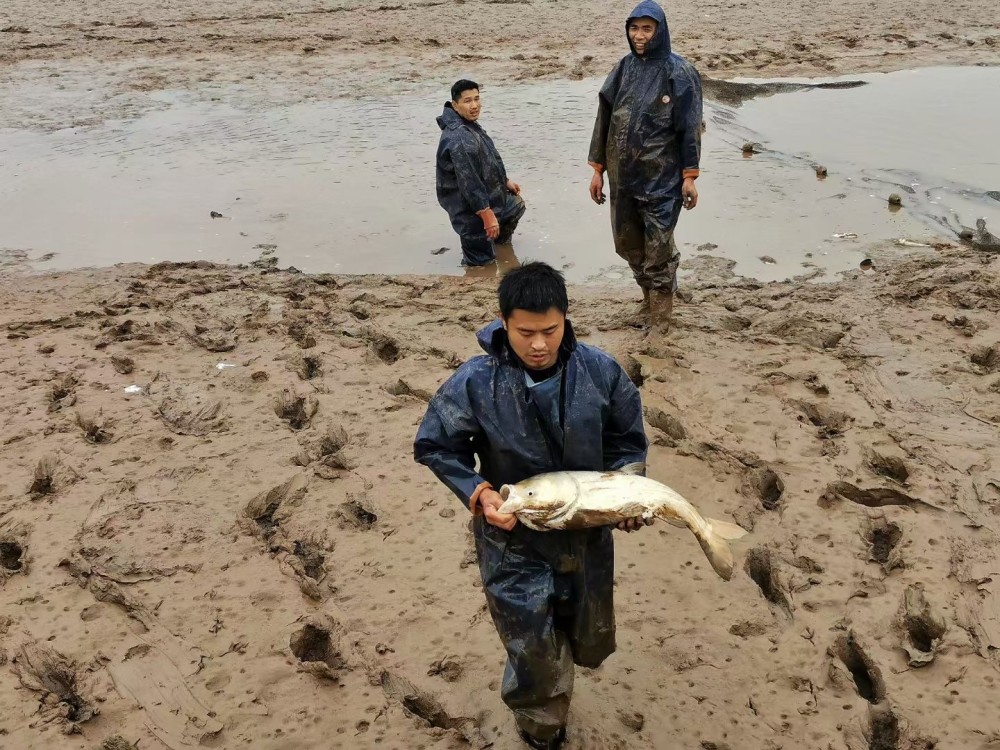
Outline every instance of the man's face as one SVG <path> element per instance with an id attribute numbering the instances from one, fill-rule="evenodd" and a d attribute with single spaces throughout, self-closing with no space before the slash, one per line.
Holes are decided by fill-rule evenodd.
<path id="1" fill-rule="evenodd" d="M 554 307 L 543 313 L 536 313 L 516 308 L 504 322 L 510 344 L 516 355 L 527 368 L 534 370 L 544 370 L 556 364 L 560 347 L 565 333 L 565 315 Z"/>
<path id="2" fill-rule="evenodd" d="M 631 20 L 628 30 L 628 35 L 636 53 L 641 56 L 645 54 L 651 41 L 656 33 L 657 27 L 657 22 L 650 18 L 639 18 Z"/>
<path id="3" fill-rule="evenodd" d="M 477 89 L 470 89 L 461 93 L 458 99 L 452 103 L 454 110 L 467 121 L 474 122 L 478 120 L 481 111 L 480 94 Z"/>

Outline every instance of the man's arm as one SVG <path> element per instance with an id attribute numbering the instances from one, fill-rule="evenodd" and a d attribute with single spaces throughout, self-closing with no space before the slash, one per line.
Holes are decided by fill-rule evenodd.
<path id="1" fill-rule="evenodd" d="M 606 160 L 607 156 L 606 151 L 614 97 L 617 85 L 619 66 L 616 66 L 609 75 L 598 96 L 598 110 L 593 131 L 588 157 L 588 163 L 594 170 L 590 186 L 590 194 L 595 203 L 602 204 L 605 200 L 603 189 L 604 185 L 604 174 L 607 164 Z"/>
<path id="2" fill-rule="evenodd" d="M 452 160 L 459 190 L 463 198 L 471 210 L 477 213 L 490 208 L 489 191 L 483 179 L 483 166 L 479 158 L 478 149 L 468 138 L 460 136 L 451 140 L 448 150 Z"/>
<path id="3" fill-rule="evenodd" d="M 676 79 L 675 126 L 681 137 L 681 151 L 683 175 L 684 179 L 693 179 L 698 177 L 700 172 L 701 130 L 703 115 L 702 89 L 700 76 L 693 66 L 686 64 L 679 72 Z"/>
<path id="4" fill-rule="evenodd" d="M 643 424 L 643 417 L 640 394 L 635 386 L 621 367 L 614 361 L 613 366 L 616 371 L 612 377 L 612 388 L 608 420 L 604 426 L 602 436 L 604 469 L 610 471 L 616 470 L 633 463 L 645 463 L 648 446 Z"/>
<path id="5" fill-rule="evenodd" d="M 450 384 L 446 384 L 431 401 L 417 433 L 414 445 L 414 459 L 427 467 L 471 510 L 475 498 L 490 484 L 475 470 L 474 439 L 479 432 L 479 426 L 472 416 L 470 405 L 456 402 L 452 395 L 443 392 Z"/>

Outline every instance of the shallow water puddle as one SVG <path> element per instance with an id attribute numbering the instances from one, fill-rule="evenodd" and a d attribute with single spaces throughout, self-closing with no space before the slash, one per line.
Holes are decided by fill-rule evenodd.
<path id="1" fill-rule="evenodd" d="M 67 268 L 129 261 L 208 260 L 249 263 L 273 246 L 281 267 L 348 273 L 462 273 L 458 244 L 434 195 L 434 158 L 443 94 L 307 103 L 276 109 L 239 109 L 217 101 L 202 101 L 196 92 L 160 92 L 152 96 L 159 106 L 133 120 L 53 133 L 0 130 L 0 249 L 57 254 L 38 268 Z M 827 274 L 858 267 L 869 244 L 892 239 L 926 240 L 936 235 L 953 239 L 960 222 L 971 227 L 975 216 L 986 215 L 992 228 L 1000 226 L 1000 204 L 986 193 L 1000 188 L 999 148 L 990 148 L 988 128 L 1000 112 L 984 113 L 982 107 L 1000 108 L 982 92 L 1000 89 L 1000 69 L 967 68 L 930 70 L 864 77 L 870 84 L 856 88 L 800 91 L 746 101 L 741 106 L 707 105 L 700 207 L 683 215 L 676 235 L 686 260 L 705 254 L 736 260 L 735 272 L 768 280 L 821 270 Z M 513 243 L 516 258 L 545 260 L 565 269 L 572 280 L 628 278 L 628 271 L 613 254 L 607 208 L 589 202 L 586 159 L 599 80 L 484 88 L 484 125 L 498 143 L 512 178 L 521 183 L 529 210 Z M 890 213 L 884 200 L 891 191 L 904 194 L 904 209 Z M 747 159 L 739 147 L 747 140 L 760 142 L 766 150 Z M 830 176 L 818 180 L 813 165 L 826 164 Z"/>

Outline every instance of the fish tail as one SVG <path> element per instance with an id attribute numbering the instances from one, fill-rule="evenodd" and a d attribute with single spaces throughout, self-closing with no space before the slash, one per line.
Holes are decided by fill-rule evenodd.
<path id="1" fill-rule="evenodd" d="M 737 524 L 731 522 L 710 518 L 705 518 L 713 533 L 725 540 L 734 540 L 739 539 L 746 535 L 747 531 Z"/>
<path id="2" fill-rule="evenodd" d="M 721 535 L 714 532 L 710 526 L 706 533 L 696 535 L 699 543 L 716 573 L 723 579 L 727 581 L 731 579 L 735 563 L 733 554 L 725 538 Z"/>

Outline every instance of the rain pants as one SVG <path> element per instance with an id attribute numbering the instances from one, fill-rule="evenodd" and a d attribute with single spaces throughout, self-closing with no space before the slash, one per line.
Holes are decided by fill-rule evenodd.
<path id="1" fill-rule="evenodd" d="M 494 241 L 488 238 L 481 218 L 476 212 L 491 207 L 500 225 L 500 234 L 495 243 L 502 244 L 509 242 L 518 222 L 525 212 L 525 205 L 522 199 L 509 191 L 506 186 L 508 179 L 504 164 L 491 138 L 482 127 L 461 117 L 448 101 L 437 121 L 442 131 L 436 158 L 436 186 L 438 202 L 447 211 L 455 232 L 460 236 L 464 263 L 473 266 L 484 265 L 496 260 Z"/>
<path id="2" fill-rule="evenodd" d="M 533 399 L 522 366 L 510 349 L 499 320 L 478 333 L 479 343 L 487 353 L 465 363 L 434 395 L 416 437 L 414 453 L 468 508 L 470 496 L 486 481 L 495 488 L 546 472 L 561 470 L 610 470 L 645 460 L 647 446 L 638 391 L 614 359 L 602 351 L 576 341 L 568 321 L 560 354 L 562 366 L 555 409 Z M 613 602 L 614 554 L 611 528 L 538 532 L 518 523 L 511 532 L 494 527 L 478 514 L 472 523 L 482 582 L 490 612 L 507 654 L 501 694 L 522 729 L 543 740 L 552 739 L 566 722 L 573 685 L 574 664 L 596 669 L 616 648 Z"/>
<path id="3" fill-rule="evenodd" d="M 679 254 L 672 238 L 682 207 L 682 179 L 699 175 L 702 97 L 700 76 L 692 65 L 671 51 L 669 30 L 663 9 L 651 0 L 639 3 L 626 22 L 626 39 L 630 21 L 646 16 L 657 21 L 657 31 L 642 57 L 631 52 L 616 65 L 600 90 L 598 111 L 588 159 L 591 165 L 607 169 L 613 234 L 617 253 L 628 262 L 640 287 L 666 292 L 675 289 Z"/>

